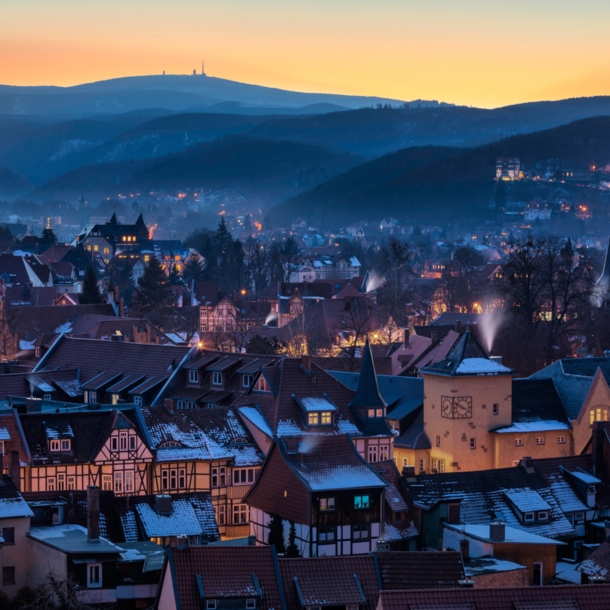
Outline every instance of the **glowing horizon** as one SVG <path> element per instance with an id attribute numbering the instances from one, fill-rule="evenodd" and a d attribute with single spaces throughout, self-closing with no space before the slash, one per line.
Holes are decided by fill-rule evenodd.
<path id="1" fill-rule="evenodd" d="M 0 84 L 21 86 L 44 85 L 68 86 L 130 76 L 161 74 L 189 74 L 205 60 L 207 75 L 253 84 L 297 91 L 383 97 L 403 100 L 426 99 L 487 108 L 534 101 L 610 94 L 609 67 L 605 26 L 610 17 L 610 2 L 588 0 L 563 6 L 549 0 L 532 3 L 521 0 L 496 6 L 477 0 L 432 0 L 424 5 L 410 0 L 380 0 L 374 5 L 363 0 L 305 1 L 260 0 L 256 3 L 239 0 L 175 0 L 172 4 L 158 0 L 107 0 L 97 3 L 68 0 L 30 0 L 5 6 L 0 27 Z"/>

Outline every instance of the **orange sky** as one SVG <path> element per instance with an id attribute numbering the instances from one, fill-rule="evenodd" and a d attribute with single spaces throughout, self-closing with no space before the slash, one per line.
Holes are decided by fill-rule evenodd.
<path id="1" fill-rule="evenodd" d="M 500 2 L 496 0 L 307 0 L 172 0 L 24 0 L 3 3 L 0 25 L 0 83 L 20 85 L 48 84 L 67 85 L 128 75 L 168 73 L 190 73 L 205 57 L 207 74 L 235 80 L 297 90 L 384 96 L 407 100 L 421 98 L 488 107 L 534 100 L 610 94 L 608 35 L 610 4 L 607 0 L 582 0 L 578 3 L 546 0 Z"/>

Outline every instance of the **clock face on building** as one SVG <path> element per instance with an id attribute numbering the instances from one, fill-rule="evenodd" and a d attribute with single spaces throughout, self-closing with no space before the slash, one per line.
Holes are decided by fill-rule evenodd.
<path id="1" fill-rule="evenodd" d="M 441 416 L 447 418 L 455 419 L 470 418 L 472 417 L 472 397 L 457 397 L 441 396 Z"/>

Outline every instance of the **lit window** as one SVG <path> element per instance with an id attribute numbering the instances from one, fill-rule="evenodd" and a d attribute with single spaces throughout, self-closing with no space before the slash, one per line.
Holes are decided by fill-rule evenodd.
<path id="1" fill-rule="evenodd" d="M 596 421 L 608 421 L 608 413 L 607 409 L 598 408 L 590 410 L 590 424 L 592 424 Z"/>
<path id="2" fill-rule="evenodd" d="M 309 413 L 308 416 L 308 425 L 312 426 L 314 425 L 318 425 L 319 423 L 319 413 L 315 412 L 313 413 Z"/>
<path id="3" fill-rule="evenodd" d="M 117 394 L 112 394 L 111 401 L 112 404 L 114 405 L 118 404 L 119 399 L 119 395 Z"/>
<path id="4" fill-rule="evenodd" d="M 334 497 L 331 497 L 327 498 L 320 498 L 320 510 L 323 511 L 330 511 L 335 510 L 335 499 Z"/>
<path id="5" fill-rule="evenodd" d="M 331 412 L 326 411 L 321 413 L 321 424 L 324 425 L 329 425 L 332 423 Z"/>
<path id="6" fill-rule="evenodd" d="M 357 509 L 368 509 L 370 506 L 370 498 L 367 494 L 362 496 L 355 496 L 354 499 L 354 508 Z"/>
<path id="7" fill-rule="evenodd" d="M 264 375 L 261 373 L 258 378 L 254 387 L 254 391 L 265 392 L 270 392 L 270 388 Z"/>
<path id="8" fill-rule="evenodd" d="M 212 379 L 212 384 L 215 385 L 222 385 L 223 381 L 223 376 L 221 372 L 213 372 Z"/>

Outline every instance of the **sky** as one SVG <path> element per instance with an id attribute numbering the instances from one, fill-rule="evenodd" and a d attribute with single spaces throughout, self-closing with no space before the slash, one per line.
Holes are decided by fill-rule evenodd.
<path id="1" fill-rule="evenodd" d="M 367 0 L 3 0 L 0 24 L 0 83 L 12 85 L 70 85 L 130 75 L 190 73 L 205 60 L 207 75 L 262 85 L 302 91 L 381 96 L 403 100 L 430 99 L 482 107 L 495 107 L 522 102 L 610 94 L 610 57 L 608 42 L 609 0 Z"/>

